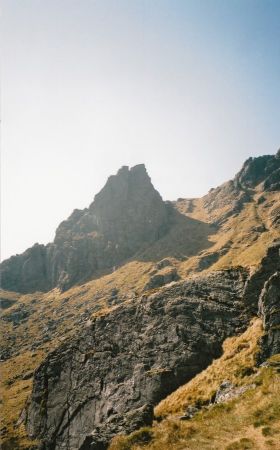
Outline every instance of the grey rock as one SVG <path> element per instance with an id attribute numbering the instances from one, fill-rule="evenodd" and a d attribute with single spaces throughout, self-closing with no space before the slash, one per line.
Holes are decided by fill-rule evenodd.
<path id="1" fill-rule="evenodd" d="M 280 159 L 275 155 L 269 155 L 261 156 L 254 158 L 249 158 L 244 164 L 240 172 L 236 175 L 235 179 L 235 183 L 241 185 L 242 187 L 249 188 L 254 187 L 263 182 L 267 183 L 266 188 L 272 188 L 273 181 L 271 182 L 267 181 L 271 178 L 273 180 L 280 182 L 279 175 L 280 163 Z M 274 176 L 278 171 L 278 175 Z"/>
<path id="2" fill-rule="evenodd" d="M 77 283 L 87 280 L 97 272 L 106 269 L 113 269 L 119 264 L 157 240 L 169 229 L 169 210 L 159 194 L 154 188 L 143 164 L 141 164 L 130 169 L 125 166 L 114 176 L 110 176 L 104 188 L 96 195 L 92 204 L 84 210 L 75 210 L 68 219 L 62 222 L 57 229 L 54 242 L 46 246 L 37 244 L 20 255 L 13 256 L 1 264 L 2 288 L 22 292 L 47 291 L 57 286 L 64 290 Z"/>
<path id="3" fill-rule="evenodd" d="M 188 406 L 186 410 L 184 415 L 179 418 L 181 420 L 189 420 L 193 418 L 200 410 L 201 409 L 195 406 L 191 405 L 189 406 Z"/>
<path id="4" fill-rule="evenodd" d="M 154 405 L 179 386 L 186 382 L 203 369 L 222 353 L 222 344 L 225 338 L 244 330 L 249 322 L 242 299 L 244 288 L 248 273 L 244 269 L 219 271 L 161 289 L 158 293 L 136 299 L 132 303 L 120 306 L 106 316 L 97 318 L 75 338 L 66 341 L 58 348 L 50 353 L 35 373 L 33 383 L 33 390 L 27 414 L 26 426 L 30 435 L 42 440 L 45 449 L 57 450 L 70 448 L 74 450 L 82 448 L 106 448 L 109 441 L 117 432 L 130 432 L 129 424 L 143 424 L 143 418 L 138 412 L 147 405 Z"/>
<path id="5" fill-rule="evenodd" d="M 269 248 L 268 246 L 267 252 L 265 256 L 262 260 L 259 266 L 256 270 L 247 281 L 244 296 L 244 301 L 255 315 L 258 311 L 258 300 L 260 296 L 265 283 L 276 271 L 280 271 L 280 240 L 276 240 Z"/>
<path id="6" fill-rule="evenodd" d="M 280 189 L 280 167 L 279 167 L 271 173 L 265 180 L 263 184 L 263 186 L 264 190 L 271 191 L 279 191 Z M 279 162 L 280 164 L 280 160 L 279 158 Z"/>
<path id="7" fill-rule="evenodd" d="M 206 253 L 201 256 L 199 260 L 197 270 L 200 271 L 207 269 L 212 265 L 218 261 L 219 259 L 229 251 L 231 243 L 226 243 L 228 244 L 219 250 L 219 251 L 211 253 Z"/>
<path id="8" fill-rule="evenodd" d="M 263 353 L 262 354 L 262 358 L 264 359 L 274 355 L 280 352 L 280 272 L 275 272 L 268 280 L 265 284 L 259 300 L 259 314 L 263 319 L 265 334 L 262 339 L 261 343 Z"/>
<path id="9" fill-rule="evenodd" d="M 152 289 L 158 288 L 167 284 L 174 281 L 178 281 L 180 278 L 177 272 L 176 268 L 172 268 L 169 270 L 165 270 L 165 271 L 161 273 L 157 273 L 151 276 L 150 279 L 144 288 L 144 291 Z"/>
<path id="10" fill-rule="evenodd" d="M 131 411 L 123 415 L 118 414 L 111 416 L 107 423 L 96 428 L 92 434 L 86 437 L 79 450 L 92 450 L 107 449 L 107 442 L 111 441 L 112 436 L 122 433 L 128 434 L 144 426 L 151 426 L 153 421 L 154 414 L 153 413 L 153 406 L 150 404 L 146 404 L 141 407 Z"/>
<path id="11" fill-rule="evenodd" d="M 15 327 L 16 326 L 26 321 L 29 316 L 34 312 L 33 308 L 22 303 L 18 304 L 16 308 L 15 308 L 10 311 L 6 311 L 2 318 L 3 321 L 12 323 Z"/>
<path id="12" fill-rule="evenodd" d="M 277 153 L 276 155 L 267 155 L 254 158 L 249 158 L 243 165 L 243 166 L 233 179 L 210 191 L 207 195 L 203 197 L 204 208 L 211 214 L 215 214 L 216 210 L 224 209 L 225 213 L 217 219 L 217 224 L 220 225 L 229 217 L 241 211 L 245 202 L 252 201 L 252 196 L 251 189 L 261 184 L 263 190 L 271 191 L 274 190 L 279 190 L 280 186 L 279 172 L 280 166 L 280 160 Z"/>
<path id="13" fill-rule="evenodd" d="M 228 381 L 224 381 L 220 386 L 217 392 L 216 393 L 214 403 L 217 404 L 223 403 L 234 399 L 237 398 L 244 393 L 250 389 L 255 389 L 256 385 L 255 384 L 251 384 L 245 385 L 238 387 Z"/>

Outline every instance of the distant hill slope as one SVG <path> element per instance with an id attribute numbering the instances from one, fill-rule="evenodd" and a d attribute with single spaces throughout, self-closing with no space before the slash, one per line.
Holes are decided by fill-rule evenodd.
<path id="1" fill-rule="evenodd" d="M 3 289 L 24 293 L 39 291 L 45 292 L 56 287 L 65 290 L 72 286 L 113 271 L 118 266 L 132 260 L 158 261 L 165 257 L 174 257 L 181 261 L 185 259 L 185 273 L 204 270 L 217 262 L 225 266 L 238 264 L 247 265 L 259 262 L 267 246 L 279 234 L 280 220 L 279 191 L 280 187 L 280 151 L 274 156 L 265 156 L 254 158 L 249 158 L 234 179 L 211 191 L 200 199 L 181 199 L 176 202 L 164 202 L 153 186 L 144 165 L 139 165 L 130 169 L 124 165 L 116 175 L 109 177 L 108 181 L 89 207 L 83 210 L 74 210 L 70 217 L 59 225 L 54 242 L 47 245 L 36 244 L 20 255 L 13 256 L 1 264 L 1 281 Z M 249 243 L 252 248 L 249 253 L 245 250 Z M 236 257 L 236 252 L 240 255 L 240 246 L 243 259 Z"/>

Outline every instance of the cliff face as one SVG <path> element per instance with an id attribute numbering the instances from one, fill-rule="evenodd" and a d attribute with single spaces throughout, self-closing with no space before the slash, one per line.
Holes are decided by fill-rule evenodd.
<path id="1" fill-rule="evenodd" d="M 58 244 L 67 240 L 71 241 L 78 236 L 92 233 L 92 237 L 101 236 L 113 246 L 115 253 L 120 255 L 115 259 L 122 258 L 121 250 L 125 256 L 133 254 L 148 243 L 154 242 L 166 231 L 167 217 L 166 207 L 159 193 L 155 190 L 147 173 L 144 165 L 138 165 L 130 169 L 126 166 L 122 167 L 115 176 L 111 176 L 101 191 L 96 195 L 94 200 L 88 209 L 81 211 L 75 210 L 68 220 L 61 223 L 57 230 L 54 243 Z"/>
<path id="2" fill-rule="evenodd" d="M 269 155 L 262 156 L 254 158 L 251 157 L 247 160 L 245 162 L 242 168 L 234 178 L 234 182 L 236 186 L 241 186 L 246 189 L 247 188 L 253 188 L 262 183 L 266 186 L 266 189 L 271 190 L 278 190 L 280 186 L 279 169 L 280 171 L 280 151 L 279 149 L 275 156 Z"/>
<path id="3" fill-rule="evenodd" d="M 265 333 L 262 339 L 262 360 L 279 353 L 280 353 L 280 240 L 268 250 L 268 254 L 264 265 L 266 272 L 266 280 L 261 291 L 259 299 L 259 314 L 263 320 L 264 329 Z M 258 282 L 260 279 L 264 280 L 264 271 L 258 271 L 262 276 L 257 276 Z"/>
<path id="4" fill-rule="evenodd" d="M 278 271 L 273 274 L 267 281 L 264 286 L 260 299 L 259 304 L 260 310 L 260 314 L 263 318 L 265 334 L 262 340 L 263 355 L 263 359 L 280 353 L 280 272 Z"/>
<path id="5" fill-rule="evenodd" d="M 31 401 L 28 411 L 27 427 L 30 435 L 41 438 L 45 449 L 94 449 L 105 448 L 111 437 L 119 431 L 129 432 L 152 420 L 152 414 L 143 415 L 143 407 L 146 411 L 177 387 L 191 378 L 221 354 L 222 344 L 225 338 L 245 329 L 249 321 L 242 299 L 247 273 L 244 269 L 218 272 L 188 281 L 175 283 L 174 286 L 165 288 L 153 295 L 140 297 L 130 304 L 121 306 L 107 315 L 96 319 L 76 338 L 67 342 L 50 354 L 35 373 Z"/>
<path id="6" fill-rule="evenodd" d="M 257 314 L 259 308 L 260 311 L 260 306 L 255 300 L 260 298 L 264 300 L 266 293 L 266 283 L 269 283 L 270 277 L 280 270 L 280 240 L 276 240 L 273 244 L 268 247 L 267 252 L 265 256 L 262 260 L 258 268 L 253 272 L 251 276 L 246 283 L 246 287 L 244 296 L 244 300 L 246 304 L 251 310 L 253 314 Z M 263 300 L 260 300 L 262 305 Z"/>
<path id="7" fill-rule="evenodd" d="M 1 266 L 2 278 L 2 288 L 19 292 L 47 291 L 57 286 L 64 290 L 76 283 L 86 280 L 100 271 L 113 268 L 142 249 L 159 239 L 168 230 L 168 209 L 158 192 L 154 188 L 143 164 L 130 169 L 126 166 L 120 169 L 117 175 L 110 177 L 102 190 L 96 196 L 90 207 L 83 210 L 75 210 L 68 219 L 60 224 L 56 232 L 54 242 L 46 246 L 37 244 L 20 255 L 14 256 L 3 262 Z"/>

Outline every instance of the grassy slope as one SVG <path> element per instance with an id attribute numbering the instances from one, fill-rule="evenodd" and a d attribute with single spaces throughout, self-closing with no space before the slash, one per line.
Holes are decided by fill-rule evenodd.
<path id="1" fill-rule="evenodd" d="M 256 192 L 251 202 L 245 203 L 239 214 L 232 215 L 223 223 L 219 227 L 216 232 L 209 236 L 212 246 L 208 249 L 201 252 L 197 255 L 186 260 L 180 267 L 180 272 L 183 277 L 195 272 L 198 270 L 199 260 L 204 257 L 224 250 L 224 254 L 219 255 L 218 261 L 213 263 L 207 270 L 215 270 L 232 266 L 256 267 L 258 265 L 265 254 L 268 246 L 274 239 L 280 238 L 280 229 L 271 222 L 277 208 L 279 209 L 279 193 L 275 192 L 261 193 Z M 211 221 L 212 217 L 203 208 L 203 204 L 202 199 L 196 199 L 192 213 L 186 212 L 180 203 L 177 206 L 180 211 L 185 214 L 198 220 Z M 223 207 L 221 210 L 215 211 L 216 215 L 215 218 L 221 217 L 224 212 Z M 263 203 L 258 204 L 258 199 L 261 194 L 264 199 Z"/>
<path id="2" fill-rule="evenodd" d="M 192 405 L 197 402 L 204 403 L 210 399 L 217 390 L 222 382 L 225 378 L 231 382 L 238 385 L 250 379 L 245 376 L 255 370 L 255 356 L 258 351 L 258 340 L 262 333 L 262 329 L 261 320 L 258 319 L 253 321 L 251 326 L 241 336 L 233 337 L 226 339 L 223 345 L 224 354 L 220 358 L 214 361 L 210 366 L 195 377 L 188 383 L 178 389 L 161 402 L 155 409 L 156 416 L 161 416 L 165 417 L 171 414 L 182 414 L 188 405 Z"/>
<path id="3" fill-rule="evenodd" d="M 90 318 L 95 315 L 106 313 L 115 307 L 111 304 L 112 290 L 117 288 L 119 301 L 126 302 L 142 291 L 149 278 L 148 273 L 153 266 L 153 263 L 132 262 L 120 268 L 115 272 L 81 286 L 74 287 L 67 292 L 61 293 L 56 289 L 45 294 L 39 293 L 24 295 L 2 292 L 2 297 L 17 299 L 17 303 L 2 312 L 2 317 L 9 315 L 21 305 L 32 312 L 26 321 L 17 326 L 13 326 L 10 322 L 2 321 L 0 331 L 2 338 L 2 344 L 12 347 L 14 353 L 12 357 L 1 364 L 0 372 L 1 376 L 1 443 L 11 441 L 11 449 L 21 449 L 28 448 L 30 442 L 27 437 L 23 425 L 18 427 L 18 420 L 32 389 L 32 377 L 26 380 L 23 379 L 28 373 L 34 371 L 45 357 L 47 353 L 72 334 L 77 333 L 77 329 L 84 326 L 85 321 L 79 322 L 83 314 Z M 55 327 L 49 333 L 51 339 L 44 343 L 45 331 L 50 321 L 54 321 Z M 31 344 L 38 342 L 38 348 L 32 349 Z"/>
<path id="4" fill-rule="evenodd" d="M 22 380 L 26 373 L 35 369 L 48 352 L 73 333 L 85 323 L 80 320 L 85 315 L 90 318 L 93 314 L 105 313 L 115 306 L 112 301 L 112 289 L 118 289 L 118 302 L 128 302 L 133 296 L 141 294 L 143 288 L 149 279 L 149 273 L 155 266 L 147 254 L 142 260 L 129 262 L 115 272 L 71 289 L 63 294 L 56 289 L 46 294 L 40 293 L 22 295 L 6 292 L 4 297 L 17 300 L 15 305 L 3 311 L 3 316 L 10 314 L 22 305 L 32 312 L 26 321 L 14 327 L 10 322 L 2 321 L 0 330 L 2 343 L 13 350 L 13 356 L 1 365 L 2 394 L 2 421 L 1 428 L 3 441 L 15 437 L 21 440 L 14 448 L 26 448 L 28 444 L 22 426 L 18 427 L 17 422 L 26 400 L 31 392 L 32 379 Z M 208 248 L 193 256 L 185 255 L 187 259 L 183 262 L 181 258 L 172 261 L 183 278 L 197 272 L 199 260 L 205 256 L 218 251 L 228 245 L 228 251 L 206 270 L 213 270 L 235 265 L 256 266 L 264 255 L 268 244 L 280 235 L 279 231 L 272 224 L 273 212 L 279 203 L 276 193 L 266 193 L 264 201 L 259 205 L 257 201 L 260 194 L 256 192 L 254 200 L 244 205 L 240 213 L 230 217 L 209 236 L 210 227 L 201 225 L 193 237 L 193 247 L 191 253 L 200 248 L 201 234 L 205 229 L 204 244 L 209 242 Z M 180 220 L 165 240 L 164 246 L 166 254 L 162 254 L 158 245 L 151 249 L 150 255 L 156 260 L 168 255 L 170 246 L 170 254 L 180 250 L 185 254 L 181 243 L 186 233 L 190 239 L 189 231 L 198 229 L 196 223 L 188 224 Z M 194 206 L 192 212 L 185 212 L 182 204 L 177 204 L 178 209 L 190 218 L 209 224 L 213 218 L 207 212 L 201 199 L 193 201 Z M 224 208 L 215 211 L 215 219 L 225 212 Z M 56 325 L 48 332 L 46 331 L 51 321 Z M 38 348 L 32 349 L 30 345 L 38 341 Z M 45 342 L 46 332 L 49 336 Z"/>
<path id="5" fill-rule="evenodd" d="M 111 443 L 110 450 L 137 450 L 145 448 L 145 450 L 212 450 L 279 449 L 280 429 L 280 354 L 272 358 L 275 362 L 275 367 L 262 368 L 256 369 L 255 364 L 255 358 L 258 351 L 257 342 L 262 333 L 260 320 L 255 320 L 246 332 L 238 337 L 228 339 L 224 345 L 224 354 L 204 371 L 184 386 L 180 388 L 160 403 L 155 410 L 156 416 L 166 417 L 160 422 L 155 421 L 153 427 L 146 427 L 128 436 L 117 436 Z M 204 408 L 192 419 L 188 421 L 183 421 L 179 419 L 180 414 L 184 411 L 187 405 L 209 401 L 223 379 L 228 379 L 238 385 L 245 385 L 254 383 L 256 387 L 248 390 L 239 397 L 224 403 Z"/>

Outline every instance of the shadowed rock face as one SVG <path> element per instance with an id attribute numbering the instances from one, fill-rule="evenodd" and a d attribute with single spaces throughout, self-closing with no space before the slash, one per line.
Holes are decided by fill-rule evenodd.
<path id="1" fill-rule="evenodd" d="M 144 296 L 126 305 L 122 305 L 107 315 L 98 318 L 76 338 L 66 342 L 50 354 L 35 373 L 32 396 L 27 416 L 27 427 L 29 434 L 42 440 L 44 449 L 53 450 L 72 449 L 105 449 L 111 437 L 120 431 L 128 432 L 152 420 L 150 408 L 175 389 L 206 367 L 213 359 L 220 356 L 224 339 L 245 329 L 249 319 L 246 313 L 242 299 L 247 273 L 244 269 L 233 270 L 220 271 L 188 281 L 180 282 L 165 288 L 150 297 Z"/>
<path id="2" fill-rule="evenodd" d="M 168 230 L 168 209 L 158 192 L 154 188 L 143 164 L 130 169 L 126 166 L 120 169 L 117 175 L 110 177 L 104 187 L 96 197 L 90 207 L 83 210 L 75 210 L 68 219 L 60 224 L 57 230 L 54 242 L 46 246 L 37 244 L 20 255 L 14 256 L 2 263 L 1 267 L 3 288 L 19 292 L 47 291 L 57 286 L 64 290 L 76 283 L 86 280 L 97 272 L 106 269 L 111 269 L 133 255 L 138 251 L 145 248 L 160 238 Z"/>
<path id="3" fill-rule="evenodd" d="M 258 310 L 258 300 L 266 283 L 275 272 L 280 271 L 280 241 L 276 240 L 267 250 L 267 252 L 256 271 L 251 275 L 246 284 L 244 295 L 244 301 L 246 305 L 250 308 L 253 314 L 257 314 Z"/>
<path id="4" fill-rule="evenodd" d="M 262 352 L 261 358 L 263 360 L 280 352 L 280 241 L 277 241 L 269 250 L 265 261 L 267 267 L 269 264 L 270 270 L 270 275 L 264 285 L 259 298 L 259 315 L 262 317 L 265 331 L 261 344 Z"/>
<path id="5" fill-rule="evenodd" d="M 280 178 L 277 183 L 277 172 L 279 177 L 280 161 L 279 151 L 275 156 L 271 155 L 267 155 L 254 158 L 251 157 L 247 160 L 245 162 L 242 168 L 239 173 L 235 176 L 234 182 L 236 185 L 240 185 L 244 188 L 251 188 L 256 186 L 260 183 L 263 182 L 267 184 L 267 190 L 279 189 Z"/>
<path id="6" fill-rule="evenodd" d="M 141 248 L 144 244 L 153 242 L 161 236 L 161 230 L 165 231 L 167 216 L 166 207 L 159 193 L 155 190 L 143 164 L 130 168 L 126 166 L 122 167 L 118 172 L 116 176 L 111 176 L 104 187 L 95 197 L 94 201 L 88 209 L 81 211 L 75 210 L 68 220 L 61 223 L 56 232 L 55 243 L 63 242 L 67 239 L 70 240 L 80 233 L 96 233 L 101 235 L 107 240 L 114 244 L 116 253 L 118 253 L 118 248 L 121 247 L 125 253 L 132 254 Z"/>
<path id="7" fill-rule="evenodd" d="M 265 358 L 280 353 L 280 272 L 277 272 L 271 276 L 267 282 L 266 282 L 259 301 L 260 313 L 263 318 L 265 334 L 262 340 L 262 345 L 263 351 Z"/>

